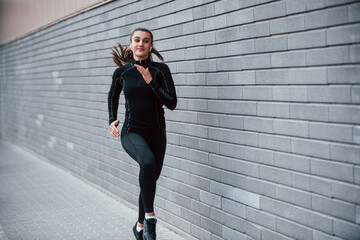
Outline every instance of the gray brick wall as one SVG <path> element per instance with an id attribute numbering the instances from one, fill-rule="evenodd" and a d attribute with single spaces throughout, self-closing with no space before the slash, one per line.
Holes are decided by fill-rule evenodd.
<path id="1" fill-rule="evenodd" d="M 143 26 L 153 30 L 156 46 L 162 53 L 172 71 L 178 94 L 178 108 L 173 112 L 166 110 L 168 137 L 168 143 L 163 173 L 158 183 L 156 209 L 159 218 L 198 239 L 313 239 L 360 239 L 360 17 L 360 2 L 355 0 L 289 0 L 223 1 L 201 0 L 192 1 L 170 0 L 142 1 L 118 0 L 81 14 L 11 43 L 1 46 L 1 84 L 0 97 L 1 137 L 31 150 L 135 205 L 139 190 L 137 178 L 138 166 L 123 150 L 119 139 L 112 138 L 108 132 L 107 96 L 115 66 L 111 61 L 110 48 L 118 42 L 126 44 L 132 28 Z M 124 98 L 121 94 L 118 118 L 124 119 Z"/>

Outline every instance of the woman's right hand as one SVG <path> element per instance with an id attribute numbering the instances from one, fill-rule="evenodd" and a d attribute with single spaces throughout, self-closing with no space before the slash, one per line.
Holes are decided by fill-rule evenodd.
<path id="1" fill-rule="evenodd" d="M 112 122 L 109 129 L 110 133 L 113 137 L 119 137 L 120 135 L 118 130 L 117 127 L 119 123 L 119 120 L 116 120 Z"/>

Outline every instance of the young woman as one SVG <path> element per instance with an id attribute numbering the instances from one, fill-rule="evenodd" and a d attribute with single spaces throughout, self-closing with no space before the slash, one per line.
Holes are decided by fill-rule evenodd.
<path id="1" fill-rule="evenodd" d="M 142 28 L 137 28 L 132 33 L 130 37 L 129 47 L 123 48 L 119 43 L 120 52 L 115 46 L 112 52 L 114 61 L 119 67 L 113 72 L 112 82 L 108 96 L 108 104 L 110 131 L 111 135 L 115 137 L 121 136 L 121 142 L 124 149 L 140 166 L 139 177 L 140 192 L 139 201 L 139 211 L 138 220 L 133 229 L 136 239 L 156 239 L 156 219 L 153 207 L 154 203 L 156 184 L 157 179 L 159 178 L 162 167 L 166 148 L 166 132 L 163 105 L 171 110 L 175 109 L 177 102 L 176 91 L 170 71 L 166 64 L 152 61 L 151 53 L 155 53 L 163 62 L 162 56 L 159 53 L 153 46 L 153 35 L 148 29 Z M 125 96 L 125 116 L 120 135 L 117 128 L 119 121 L 117 118 L 118 102 L 121 91 L 123 91 Z"/>

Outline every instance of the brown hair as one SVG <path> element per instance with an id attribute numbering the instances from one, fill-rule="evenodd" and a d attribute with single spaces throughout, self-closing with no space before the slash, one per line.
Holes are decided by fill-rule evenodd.
<path id="1" fill-rule="evenodd" d="M 112 58 L 116 65 L 120 66 L 119 67 L 123 66 L 123 65 L 131 62 L 133 58 L 133 53 L 131 49 L 127 46 L 124 48 L 119 42 L 118 45 L 119 49 L 115 46 L 110 50 L 112 50 L 111 54 L 114 56 Z M 141 31 L 149 33 L 151 38 L 151 43 L 153 43 L 153 35 L 150 30 L 149 30 L 145 28 L 137 28 L 132 31 L 130 38 L 130 42 L 132 39 L 133 34 L 137 31 Z M 161 61 L 165 61 L 164 60 L 160 53 L 153 47 L 152 47 L 150 52 L 149 53 L 150 59 L 152 60 L 151 52 L 152 53 L 154 53 Z"/>

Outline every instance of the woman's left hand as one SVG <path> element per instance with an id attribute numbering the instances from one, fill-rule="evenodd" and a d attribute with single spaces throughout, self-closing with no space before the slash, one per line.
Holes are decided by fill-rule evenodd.
<path id="1" fill-rule="evenodd" d="M 134 64 L 134 65 L 141 74 L 146 83 L 149 84 L 151 82 L 152 78 L 151 74 L 150 73 L 148 68 L 145 69 L 145 68 L 140 65 L 136 64 Z"/>

